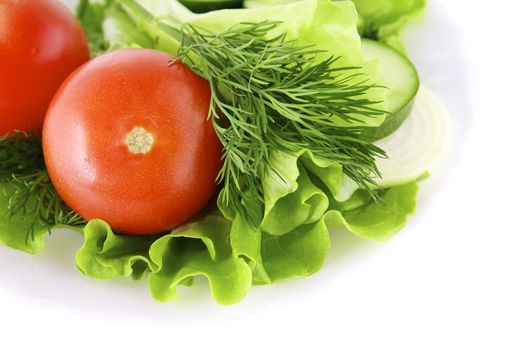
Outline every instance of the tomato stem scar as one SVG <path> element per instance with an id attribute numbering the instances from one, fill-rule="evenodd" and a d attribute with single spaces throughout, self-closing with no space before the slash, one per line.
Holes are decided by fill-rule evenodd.
<path id="1" fill-rule="evenodd" d="M 135 127 L 125 136 L 125 143 L 127 146 L 130 153 L 135 154 L 145 154 L 151 151 L 154 141 L 152 134 L 145 129 L 141 127 Z"/>

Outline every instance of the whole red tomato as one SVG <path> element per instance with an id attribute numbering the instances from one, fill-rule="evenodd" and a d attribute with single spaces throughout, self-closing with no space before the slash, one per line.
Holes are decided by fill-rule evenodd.
<path id="1" fill-rule="evenodd" d="M 0 0 L 0 136 L 15 130 L 33 130 L 40 131 L 48 105 L 59 86 L 71 72 L 89 59 L 89 49 L 81 28 L 73 14 L 57 0 Z"/>
<path id="2" fill-rule="evenodd" d="M 168 54 L 148 49 L 125 49 L 100 56 L 87 63 L 70 76 L 58 91 L 49 108 L 43 130 L 43 145 L 46 164 L 52 181 L 61 196 L 69 206 L 85 219 L 99 218 L 105 220 L 118 232 L 132 234 L 151 234 L 166 231 L 190 219 L 203 208 L 215 192 L 217 175 L 221 166 L 222 145 L 208 117 L 210 102 L 210 88 L 208 82 L 192 72 L 182 63 L 168 64 L 171 58 Z"/>

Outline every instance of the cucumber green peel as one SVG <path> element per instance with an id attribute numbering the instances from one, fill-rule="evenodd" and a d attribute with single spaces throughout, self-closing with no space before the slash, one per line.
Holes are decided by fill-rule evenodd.
<path id="1" fill-rule="evenodd" d="M 378 127 L 367 129 L 364 134 L 368 138 L 372 140 L 377 140 L 385 137 L 389 135 L 402 125 L 405 120 L 410 114 L 420 85 L 417 70 L 407 57 L 397 51 L 386 45 L 372 40 L 362 39 L 362 45 L 363 53 L 366 58 L 375 62 L 379 65 L 379 77 L 384 83 L 388 90 L 387 95 L 385 99 L 386 103 L 385 110 L 389 113 L 382 124 Z"/>
<path id="2" fill-rule="evenodd" d="M 76 255 L 77 265 L 82 273 L 100 279 L 127 277 L 134 279 L 147 278 L 152 295 L 158 301 L 167 302 L 178 298 L 177 289 L 179 285 L 188 286 L 193 285 L 195 276 L 204 276 L 208 279 L 213 297 L 221 304 L 232 304 L 242 299 L 253 284 L 266 284 L 289 278 L 309 276 L 321 268 L 330 247 L 329 227 L 341 227 L 362 238 L 384 242 L 404 226 L 408 217 L 414 212 L 418 186 L 416 181 L 405 179 L 396 186 L 374 190 L 374 194 L 380 200 L 374 201 L 370 192 L 361 188 L 345 174 L 343 167 L 338 162 L 320 157 L 309 148 L 287 153 L 271 150 L 268 159 L 277 172 L 267 171 L 261 178 L 264 196 L 264 211 L 260 226 L 250 226 L 238 211 L 220 201 L 218 207 L 165 235 L 146 237 L 134 237 L 115 234 L 107 224 L 100 220 L 94 220 L 85 225 L 66 226 L 84 232 L 84 243 Z M 332 3 L 328 0 L 310 0 L 281 7 L 255 10 L 225 10 L 199 15 L 193 14 L 174 1 L 160 0 L 124 0 L 92 3 L 84 0 L 84 27 L 93 31 L 93 42 L 100 52 L 126 47 L 150 47 L 174 53 L 180 48 L 180 44 L 158 28 L 161 24 L 190 23 L 215 31 L 224 31 L 239 22 L 281 21 L 285 32 L 300 44 L 314 44 L 342 58 L 341 65 L 359 65 L 370 77 L 374 77 L 374 66 L 368 64 L 360 52 L 360 38 L 356 31 L 357 15 L 351 2 Z M 27 239 L 27 228 L 22 223 L 36 219 L 34 213 L 29 211 L 24 215 L 14 215 L 8 220 L 0 220 L 0 240 L 12 247 L 34 253 L 41 250 L 50 227 L 43 226 L 31 239 Z M 13 184 L 8 180 L 0 183 L 0 217 L 8 215 L 9 188 Z M 154 13 L 154 19 L 143 17 L 140 12 L 125 12 L 115 3 L 138 5 Z M 382 98 L 382 94 L 374 93 L 369 98 Z M 432 116 L 439 119 L 443 114 L 437 113 Z M 381 169 L 388 174 L 388 164 Z"/>
<path id="3" fill-rule="evenodd" d="M 243 0 L 181 0 L 180 2 L 190 10 L 195 13 L 202 13 L 217 10 L 223 9 L 240 8 L 242 7 Z"/>

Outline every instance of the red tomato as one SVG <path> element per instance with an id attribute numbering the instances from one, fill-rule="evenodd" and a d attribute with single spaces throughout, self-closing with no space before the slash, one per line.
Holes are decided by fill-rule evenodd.
<path id="1" fill-rule="evenodd" d="M 81 216 L 87 220 L 98 218 L 105 220 L 118 232 L 132 234 L 153 234 L 171 229 L 189 220 L 205 206 L 216 190 L 216 178 L 221 166 L 222 145 L 208 117 L 210 101 L 210 88 L 208 82 L 191 71 L 180 62 L 168 67 L 171 57 L 166 53 L 145 49 L 125 49 L 100 56 L 87 63 L 70 76 L 58 91 L 49 108 L 43 128 L 43 144 L 45 160 L 52 182 L 66 203 Z"/>
<path id="2" fill-rule="evenodd" d="M 57 0 L 0 0 L 0 136 L 15 130 L 41 130 L 47 107 L 57 89 L 70 73 L 89 59 L 89 49 L 81 28 L 73 14 Z"/>

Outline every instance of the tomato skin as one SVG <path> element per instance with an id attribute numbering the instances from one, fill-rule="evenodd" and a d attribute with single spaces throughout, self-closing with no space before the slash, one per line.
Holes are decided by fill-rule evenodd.
<path id="1" fill-rule="evenodd" d="M 69 74 L 89 59 L 89 48 L 79 23 L 66 6 L 55 0 L 0 0 L 0 136 L 15 130 L 41 130 L 47 107 L 56 91 Z"/>
<path id="2" fill-rule="evenodd" d="M 87 63 L 70 76 L 58 91 L 49 108 L 43 128 L 43 145 L 46 164 L 52 181 L 61 196 L 70 207 L 87 220 L 98 218 L 105 220 L 118 232 L 130 234 L 155 234 L 171 229 L 189 220 L 205 206 L 216 190 L 216 178 L 222 164 L 221 157 L 223 148 L 208 117 L 210 90 L 208 82 L 191 71 L 180 62 L 168 67 L 171 57 L 167 54 L 149 49 L 124 49 L 100 56 Z M 126 142 L 127 136 L 136 128 L 144 130 L 154 139 L 151 150 L 144 154 L 132 154 Z"/>

